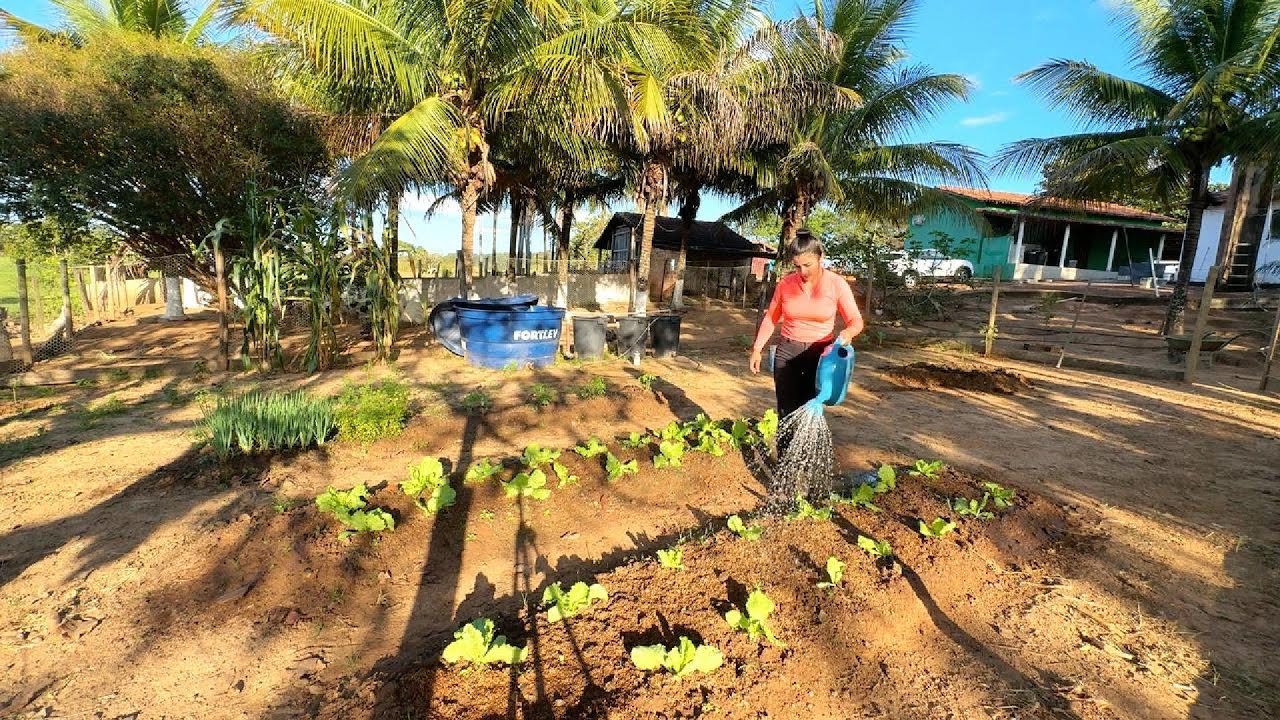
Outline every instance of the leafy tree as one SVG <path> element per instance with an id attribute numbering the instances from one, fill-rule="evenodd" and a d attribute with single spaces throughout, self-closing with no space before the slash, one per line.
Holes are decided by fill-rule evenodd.
<path id="1" fill-rule="evenodd" d="M 329 167 L 327 152 L 314 122 L 274 94 L 266 81 L 255 76 L 245 56 L 183 46 L 142 36 L 111 36 L 77 47 L 63 43 L 35 43 L 0 54 L 0 213 L 26 221 L 48 218 L 67 229 L 104 228 L 143 256 L 190 255 L 220 219 L 242 213 L 244 188 L 252 178 L 265 187 L 316 186 Z M 226 241 L 234 249 L 235 237 Z"/>
<path id="2" fill-rule="evenodd" d="M 1134 0 L 1127 9 L 1135 60 L 1145 80 L 1135 80 L 1104 72 L 1086 61 L 1052 60 L 1018 76 L 1053 106 L 1068 110 L 1083 126 L 1081 133 L 1047 138 L 1030 138 L 1010 145 L 1001 151 L 998 168 L 1033 172 L 1055 162 L 1043 185 L 1044 192 L 1057 196 L 1084 199 L 1107 197 L 1134 186 L 1163 203 L 1181 197 L 1187 213 L 1180 271 L 1161 332 L 1167 335 L 1180 320 L 1208 196 L 1210 171 L 1227 156 L 1274 157 L 1280 152 L 1280 43 L 1280 0 Z"/>

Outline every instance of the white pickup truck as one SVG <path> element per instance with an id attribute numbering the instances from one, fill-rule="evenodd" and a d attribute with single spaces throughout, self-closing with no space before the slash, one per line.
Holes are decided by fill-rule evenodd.
<path id="1" fill-rule="evenodd" d="M 966 260 L 948 257 L 936 249 L 929 248 L 918 251 L 906 252 L 897 252 L 889 264 L 890 269 L 902 277 L 907 286 L 912 286 L 921 278 L 940 279 L 938 278 L 952 279 L 959 282 L 967 282 L 973 277 L 974 269 L 972 263 Z"/>

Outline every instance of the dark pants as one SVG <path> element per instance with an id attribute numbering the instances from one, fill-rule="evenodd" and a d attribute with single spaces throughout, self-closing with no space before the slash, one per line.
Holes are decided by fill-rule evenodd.
<path id="1" fill-rule="evenodd" d="M 810 343 L 799 342 L 782 337 L 776 347 L 773 370 L 778 415 L 781 420 L 817 396 L 816 382 L 818 365 L 821 354 L 832 343 L 831 339 Z M 782 457 L 790 440 L 789 433 L 779 432 L 777 439 L 778 456 Z"/>

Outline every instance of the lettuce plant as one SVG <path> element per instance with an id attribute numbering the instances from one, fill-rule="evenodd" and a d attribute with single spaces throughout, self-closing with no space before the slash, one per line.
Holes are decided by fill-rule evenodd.
<path id="1" fill-rule="evenodd" d="M 606 589 L 599 583 L 588 585 L 584 582 L 578 581 L 566 593 L 559 582 L 552 583 L 544 592 L 542 600 L 544 605 L 550 605 L 547 612 L 547 618 L 549 622 L 557 622 L 580 613 L 596 601 L 606 601 L 608 597 Z"/>
<path id="2" fill-rule="evenodd" d="M 746 604 L 746 615 L 736 608 L 732 609 L 725 614 L 725 619 L 729 625 L 737 629 L 747 632 L 752 641 L 763 637 L 773 644 L 786 647 L 784 643 L 779 640 L 767 623 L 769 617 L 775 609 L 775 604 L 762 590 L 756 589 L 749 594 Z"/>
<path id="3" fill-rule="evenodd" d="M 448 664 L 463 663 L 482 666 L 495 663 L 513 665 L 525 662 L 528 654 L 528 646 L 521 648 L 509 645 L 505 636 L 495 635 L 494 622 L 486 618 L 482 618 L 465 625 L 454 633 L 454 641 L 444 648 L 442 660 Z"/>
<path id="4" fill-rule="evenodd" d="M 669 649 L 660 644 L 634 647 L 629 654 L 633 663 L 641 671 L 667 670 L 679 678 L 693 672 L 711 673 L 723 664 L 723 654 L 715 647 L 704 645 L 695 645 L 687 636 L 680 636 L 677 646 Z"/>
<path id="5" fill-rule="evenodd" d="M 442 462 L 438 458 L 426 457 L 410 468 L 410 478 L 400 483 L 401 490 L 414 501 L 415 505 L 425 514 L 432 514 L 454 504 L 456 499 L 456 491 L 451 487 L 445 474 Z"/>

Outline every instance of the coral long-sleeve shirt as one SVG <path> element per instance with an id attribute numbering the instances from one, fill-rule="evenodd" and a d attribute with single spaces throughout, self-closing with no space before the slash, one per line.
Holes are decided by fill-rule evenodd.
<path id="1" fill-rule="evenodd" d="M 810 343 L 830 339 L 834 333 L 834 321 L 838 312 L 848 328 L 861 316 L 848 281 L 836 273 L 823 269 L 811 288 L 806 290 L 801 272 L 792 272 L 779 282 L 768 310 L 758 330 L 754 344 L 754 350 L 763 351 L 773 333 L 775 326 L 781 323 L 781 333 L 784 338 L 800 342 Z"/>

